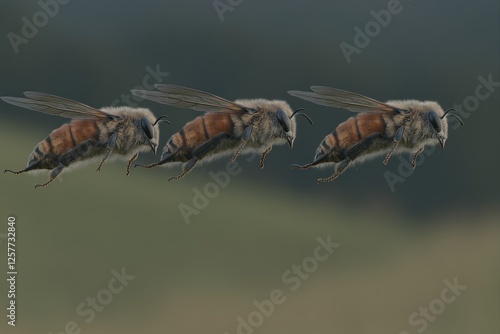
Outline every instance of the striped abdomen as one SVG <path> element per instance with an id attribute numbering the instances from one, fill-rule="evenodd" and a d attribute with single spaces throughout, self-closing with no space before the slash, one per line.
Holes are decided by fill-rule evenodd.
<path id="1" fill-rule="evenodd" d="M 73 150 L 83 143 L 89 141 L 97 141 L 99 137 L 99 129 L 95 120 L 75 120 L 68 124 L 65 124 L 50 133 L 48 137 L 39 143 L 29 158 L 28 167 L 39 162 L 39 166 L 35 169 L 51 169 L 56 167 L 60 164 L 68 165 L 86 153 L 88 149 Z"/>
<path id="2" fill-rule="evenodd" d="M 384 137 L 386 130 L 386 122 L 382 114 L 364 113 L 350 118 L 344 122 L 338 125 L 336 129 L 323 140 L 318 150 L 317 155 L 333 154 L 333 162 L 339 162 L 345 159 L 344 151 L 365 138 L 375 133 L 379 133 Z"/>
<path id="3" fill-rule="evenodd" d="M 173 156 L 177 156 L 180 161 L 186 161 L 190 159 L 192 154 L 192 151 L 203 143 L 221 133 L 226 133 L 231 137 L 234 133 L 234 123 L 231 114 L 213 113 L 208 113 L 189 122 L 178 132 L 172 136 L 166 145 L 166 149 L 163 154 L 167 153 Z"/>

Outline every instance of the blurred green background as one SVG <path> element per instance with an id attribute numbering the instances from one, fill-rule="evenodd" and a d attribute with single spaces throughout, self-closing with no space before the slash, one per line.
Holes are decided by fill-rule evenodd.
<path id="1" fill-rule="evenodd" d="M 146 1 L 68 2 L 15 53 L 7 36 L 11 32 L 21 35 L 23 24 L 43 9 L 39 3 L 0 0 L 1 96 L 19 96 L 26 90 L 48 92 L 98 107 L 118 102 L 125 106 L 130 89 L 142 86 L 148 67 L 170 73 L 159 78 L 163 81 L 208 91 L 229 99 L 262 97 L 287 100 L 294 108 L 304 107 L 315 122 L 312 127 L 300 118 L 295 149 L 276 146 L 262 171 L 244 156 L 239 159 L 241 170 L 186 223 L 179 208 L 183 205 L 193 206 L 196 193 L 213 190 L 210 173 L 226 170 L 226 159 L 197 168 L 184 180 L 168 183 L 167 178 L 178 173 L 179 169 L 133 170 L 129 178 L 124 175 L 125 162 L 107 163 L 99 174 L 93 164 L 63 175 L 47 189 L 33 189 L 33 185 L 46 180 L 47 175 L 22 175 L 0 174 L 0 245 L 2 333 L 61 333 L 72 320 L 83 333 L 238 333 L 238 317 L 246 319 L 257 310 L 253 302 L 267 300 L 274 289 L 282 290 L 286 299 L 262 324 L 241 333 L 500 333 L 500 226 L 497 124 L 500 120 L 500 87 L 464 118 L 466 126 L 450 131 L 446 150 L 436 149 L 415 172 L 391 189 L 384 174 L 388 171 L 397 175 L 401 160 L 395 156 L 386 168 L 379 158 L 350 169 L 332 184 L 315 185 L 316 178 L 331 175 L 329 169 L 303 171 L 289 170 L 289 164 L 310 162 L 321 139 L 351 114 L 347 111 L 317 106 L 287 95 L 286 90 L 307 90 L 310 85 L 325 85 L 353 91 L 381 100 L 410 98 L 436 100 L 446 109 L 474 97 L 480 76 L 500 82 L 500 3 L 496 1 L 401 1 L 401 10 L 348 64 L 339 46 L 342 41 L 354 45 L 355 28 L 374 20 L 370 12 L 386 9 L 389 1 L 221 1 L 231 7 L 221 21 L 212 1 Z M 22 169 L 35 145 L 65 120 L 2 104 L 0 115 L 1 169 Z M 18 316 L 16 329 L 6 325 L 7 290 L 5 282 L 7 217 L 17 217 L 18 279 Z M 281 277 L 289 270 L 314 255 L 317 239 L 329 237 L 341 246 L 314 269 L 295 292 Z M 135 278 L 90 320 L 76 311 L 89 298 L 104 297 L 113 272 L 124 269 Z M 173 125 L 162 126 L 161 147 L 176 130 L 199 113 L 143 101 L 137 105 L 148 107 L 157 115 L 168 114 Z M 457 279 L 466 289 L 450 304 L 439 303 L 446 281 Z M 408 322 L 414 313 L 428 306 L 445 305 L 425 326 Z M 152 162 L 156 158 L 145 153 L 139 161 Z"/>

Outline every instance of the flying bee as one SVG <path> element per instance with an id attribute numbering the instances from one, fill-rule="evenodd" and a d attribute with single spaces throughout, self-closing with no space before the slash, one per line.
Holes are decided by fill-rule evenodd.
<path id="1" fill-rule="evenodd" d="M 439 144 L 443 149 L 448 135 L 448 124 L 446 116 L 455 116 L 463 126 L 462 120 L 454 114 L 449 112 L 455 109 L 450 109 L 445 112 L 437 102 L 410 100 L 391 100 L 383 103 L 359 94 L 328 87 L 311 86 L 312 92 L 288 91 L 289 94 L 321 105 L 344 109 L 359 113 L 342 123 L 330 134 L 324 138 L 316 152 L 313 162 L 302 166 L 295 164 L 290 167 L 302 170 L 323 164 L 338 164 L 333 175 L 327 178 L 318 179 L 317 183 L 334 181 L 354 162 L 362 162 L 367 159 L 386 153 L 383 162 L 385 166 L 394 153 L 410 152 L 413 156 L 411 165 L 415 168 L 418 155 L 424 150 L 424 146 Z"/>
<path id="2" fill-rule="evenodd" d="M 240 153 L 257 152 L 261 154 L 259 168 L 263 168 L 266 155 L 271 151 L 273 144 L 281 144 L 285 142 L 292 148 L 296 135 L 296 122 L 294 116 L 302 115 L 312 122 L 300 109 L 294 112 L 285 101 L 258 99 L 229 101 L 214 95 L 201 91 L 169 84 L 156 84 L 156 91 L 133 90 L 132 94 L 146 99 L 176 107 L 189 108 L 206 113 L 189 122 L 178 132 L 173 135 L 166 144 L 159 162 L 147 166 L 135 165 L 150 168 L 170 163 L 185 163 L 180 175 L 169 178 L 169 181 L 182 178 L 201 160 L 208 160 L 233 153 L 230 161 L 234 162 Z"/>
<path id="3" fill-rule="evenodd" d="M 73 166 L 80 162 L 102 157 L 97 169 L 99 172 L 106 158 L 123 156 L 129 158 L 126 170 L 128 176 L 131 164 L 138 156 L 139 152 L 150 149 L 156 154 L 159 137 L 159 124 L 166 116 L 156 119 L 149 109 L 122 107 L 106 107 L 98 109 L 65 98 L 37 92 L 24 92 L 26 98 L 8 97 L 0 97 L 6 102 L 14 105 L 48 114 L 60 116 L 72 119 L 70 123 L 65 124 L 51 132 L 46 138 L 37 145 L 31 154 L 26 168 L 19 171 L 7 170 L 3 171 L 17 174 L 38 170 L 50 170 L 50 177 L 46 183 L 36 185 L 35 187 L 48 186 L 66 167 Z"/>

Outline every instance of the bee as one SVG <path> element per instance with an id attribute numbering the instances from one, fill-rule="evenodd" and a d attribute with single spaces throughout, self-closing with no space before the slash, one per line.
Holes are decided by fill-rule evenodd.
<path id="1" fill-rule="evenodd" d="M 295 115 L 302 115 L 312 122 L 308 116 L 301 112 L 303 109 L 292 111 L 291 107 L 284 101 L 275 100 L 255 99 L 250 100 L 244 99 L 232 102 L 217 96 L 202 91 L 169 84 L 157 84 L 154 91 L 133 90 L 132 94 L 146 99 L 176 107 L 189 108 L 206 113 L 183 125 L 182 129 L 173 135 L 166 144 L 159 162 L 149 165 L 135 165 L 150 168 L 171 163 L 184 163 L 181 175 L 170 177 L 168 181 L 183 178 L 201 160 L 208 161 L 215 158 L 233 153 L 230 161 L 234 162 L 240 153 L 256 152 L 261 154 L 260 159 L 260 168 L 263 168 L 266 155 L 270 152 L 274 144 L 281 144 L 285 142 L 292 148 L 296 135 L 296 126 Z"/>
<path id="2" fill-rule="evenodd" d="M 52 182 L 64 169 L 90 159 L 103 157 L 97 169 L 99 172 L 106 158 L 123 156 L 129 158 L 125 173 L 129 175 L 131 163 L 137 159 L 139 152 L 151 149 L 152 153 L 156 153 L 159 137 L 159 122 L 164 121 L 165 115 L 156 119 L 150 110 L 142 108 L 118 107 L 106 107 L 98 109 L 65 98 L 38 92 L 24 92 L 26 98 L 8 97 L 0 97 L 6 102 L 18 106 L 40 112 L 72 119 L 70 123 L 65 124 L 51 132 L 45 139 L 38 144 L 30 155 L 27 167 L 19 171 L 7 170 L 3 171 L 18 174 L 38 170 L 51 170 L 49 180 L 45 183 L 36 185 L 35 188 L 46 186 Z"/>
<path id="3" fill-rule="evenodd" d="M 290 95 L 313 102 L 320 105 L 346 109 L 359 114 L 339 124 L 335 130 L 324 138 L 317 150 L 313 162 L 302 166 L 295 164 L 290 167 L 302 170 L 323 164 L 335 164 L 335 171 L 330 177 L 317 179 L 317 183 L 335 181 L 353 162 L 362 162 L 369 158 L 387 153 L 382 164 L 387 165 L 392 155 L 396 153 L 410 152 L 413 156 L 411 165 L 415 168 L 418 155 L 423 151 L 425 146 L 439 144 L 443 149 L 448 136 L 448 127 L 447 116 L 455 116 L 463 126 L 463 121 L 453 113 L 454 109 L 444 111 L 437 102 L 429 101 L 405 100 L 391 100 L 383 103 L 359 94 L 333 88 L 317 86 L 311 86 L 312 92 L 288 91 Z"/>

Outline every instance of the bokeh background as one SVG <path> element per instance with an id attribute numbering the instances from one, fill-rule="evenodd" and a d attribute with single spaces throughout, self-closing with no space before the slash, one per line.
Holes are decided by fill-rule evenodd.
<path id="1" fill-rule="evenodd" d="M 241 333 L 496 333 L 500 332 L 500 255 L 498 137 L 500 86 L 465 118 L 466 126 L 450 131 L 446 149 L 428 153 L 414 173 L 390 188 L 385 172 L 397 174 L 403 160 L 393 157 L 387 168 L 377 159 L 350 169 L 332 184 L 315 185 L 316 178 L 331 175 L 328 169 L 303 171 L 289 170 L 289 164 L 310 162 L 321 139 L 351 114 L 347 111 L 324 108 L 286 95 L 288 90 L 307 90 L 310 85 L 324 85 L 351 90 L 381 100 L 410 98 L 436 100 L 447 109 L 475 95 L 480 76 L 500 82 L 500 1 L 400 1 L 402 9 L 348 64 L 339 46 L 342 41 L 354 45 L 355 27 L 363 29 L 373 18 L 369 11 L 387 9 L 388 0 L 340 1 L 219 1 L 229 7 L 221 20 L 212 1 L 72 1 L 64 5 L 15 53 L 7 36 L 11 32 L 21 35 L 22 26 L 43 8 L 36 1 L 1 0 L 0 5 L 0 77 L 2 81 L 0 95 L 17 96 L 28 90 L 47 92 L 98 107 L 117 103 L 126 106 L 130 89 L 142 86 L 148 67 L 170 73 L 159 77 L 162 81 L 205 90 L 229 99 L 262 97 L 287 100 L 294 108 L 304 107 L 315 122 L 312 127 L 300 118 L 295 149 L 275 147 L 263 171 L 242 155 L 239 160 L 241 171 L 186 222 L 178 207 L 192 204 L 196 193 L 214 181 L 208 173 L 226 170 L 226 159 L 197 168 L 184 180 L 168 183 L 167 178 L 178 173 L 178 169 L 135 170 L 126 178 L 123 162 L 107 163 L 99 174 L 91 165 L 63 175 L 47 189 L 33 189 L 33 185 L 44 181 L 48 175 L 0 175 L 0 267 L 1 333 L 10 333 L 222 333 L 238 333 L 238 316 L 247 319 L 256 309 L 254 302 L 269 299 L 272 290 L 281 289 L 287 299 L 255 328 L 239 329 Z M 1 168 L 21 169 L 35 144 L 66 120 L 2 104 L 0 112 Z M 16 329 L 6 325 L 7 290 L 5 282 L 7 217 L 11 214 L 17 218 L 18 282 L 18 315 Z M 327 260 L 318 264 L 295 292 L 281 275 L 313 255 L 317 238 L 328 238 L 341 245 Z M 89 298 L 104 297 L 113 273 L 124 269 L 135 278 L 88 322 L 76 309 Z M 422 307 L 437 306 L 447 279 L 468 287 L 422 326 L 408 321 Z M 162 126 L 161 143 L 199 113 L 143 101 L 156 115 L 168 114 L 173 125 Z M 152 162 L 156 158 L 146 153 L 139 161 Z"/>

